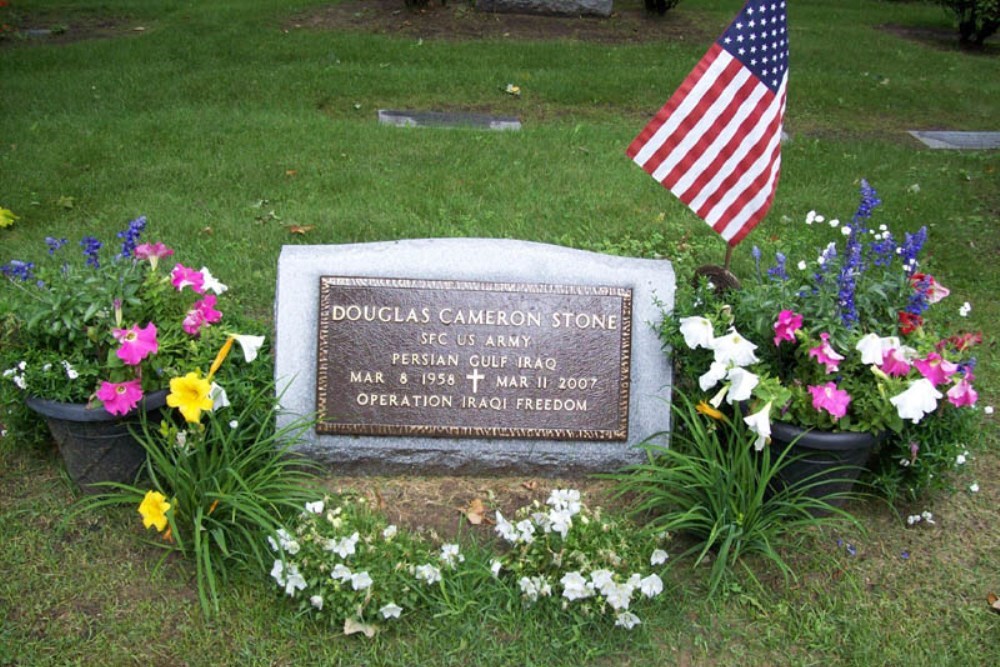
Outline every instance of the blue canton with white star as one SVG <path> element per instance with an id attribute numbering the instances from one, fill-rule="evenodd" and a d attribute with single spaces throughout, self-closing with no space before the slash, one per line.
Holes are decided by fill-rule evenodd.
<path id="1" fill-rule="evenodd" d="M 773 92 L 777 93 L 788 65 L 788 46 L 786 26 L 786 2 L 781 2 L 752 1 L 748 3 L 722 36 L 717 43 L 750 70 L 752 74 Z"/>

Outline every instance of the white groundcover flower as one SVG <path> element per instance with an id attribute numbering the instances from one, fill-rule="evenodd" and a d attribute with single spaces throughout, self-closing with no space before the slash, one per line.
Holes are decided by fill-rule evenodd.
<path id="1" fill-rule="evenodd" d="M 384 619 L 395 618 L 399 618 L 403 609 L 394 603 L 389 603 L 380 608 L 379 612 Z"/>
<path id="2" fill-rule="evenodd" d="M 551 595 L 551 586 L 544 577 L 522 577 L 518 583 L 523 595 L 531 602 L 535 602 L 541 596 L 547 596 Z"/>
<path id="3" fill-rule="evenodd" d="M 769 415 L 772 403 L 768 401 L 761 410 L 744 418 L 744 421 L 750 429 L 757 437 L 754 443 L 755 450 L 762 451 L 767 441 L 771 435 L 771 424 Z"/>
<path id="4" fill-rule="evenodd" d="M 319 595 L 312 595 L 309 600 L 311 605 L 318 610 L 323 610 L 324 601 L 323 597 Z"/>
<path id="5" fill-rule="evenodd" d="M 654 573 L 640 580 L 639 585 L 639 590 L 648 598 L 652 598 L 659 594 L 663 591 L 664 587 L 663 583 L 660 577 Z"/>
<path id="6" fill-rule="evenodd" d="M 604 586 L 602 590 L 604 597 L 611 607 L 617 611 L 627 610 L 630 604 L 632 595 L 634 588 L 629 582 L 619 584 L 613 582 Z"/>
<path id="7" fill-rule="evenodd" d="M 665 563 L 669 557 L 668 553 L 664 550 L 660 549 L 655 549 L 652 553 L 650 560 L 650 564 L 653 566 L 659 565 Z"/>
<path id="8" fill-rule="evenodd" d="M 612 572 L 604 569 L 599 569 L 591 572 L 590 577 L 594 588 L 604 594 L 605 594 L 607 587 L 614 584 Z"/>
<path id="9" fill-rule="evenodd" d="M 336 554 L 345 559 L 356 553 L 356 546 L 360 536 L 358 532 L 355 532 L 349 537 L 342 538 L 338 540 L 331 539 L 327 541 L 325 549 Z"/>
<path id="10" fill-rule="evenodd" d="M 711 348 L 712 342 L 715 338 L 712 324 L 707 318 L 696 316 L 679 319 L 680 331 L 684 338 L 686 345 L 691 349 L 696 349 L 700 347 Z"/>
<path id="11" fill-rule="evenodd" d="M 276 542 L 272 537 L 268 536 L 267 540 L 270 546 L 273 551 L 278 551 L 279 548 L 289 555 L 294 555 L 298 553 L 300 546 L 296 540 L 284 528 L 280 528 L 277 532 L 278 541 Z"/>
<path id="12" fill-rule="evenodd" d="M 305 503 L 305 511 L 309 513 L 316 514 L 322 514 L 324 510 L 325 505 L 323 499 L 318 501 Z"/>
<path id="13" fill-rule="evenodd" d="M 584 599 L 594 595 L 594 589 L 591 583 L 586 580 L 580 572 L 573 571 L 564 575 L 559 583 L 563 586 L 563 597 L 571 601 L 579 599 Z"/>
<path id="14" fill-rule="evenodd" d="M 572 516 L 568 510 L 564 509 L 553 509 L 547 516 L 549 528 L 552 532 L 559 533 L 562 538 L 566 539 L 569 530 L 572 526 Z"/>
<path id="15" fill-rule="evenodd" d="M 464 562 L 465 558 L 459 551 L 459 546 L 456 544 L 442 544 L 440 557 L 441 561 L 450 566 L 454 567 L 459 562 Z"/>
<path id="16" fill-rule="evenodd" d="M 354 573 L 351 577 L 351 581 L 352 589 L 356 591 L 364 590 L 370 587 L 374 582 L 367 571 L 361 571 L 363 572 Z"/>
<path id="17" fill-rule="evenodd" d="M 758 347 L 738 333 L 735 328 L 731 328 L 729 332 L 712 340 L 710 347 L 714 352 L 715 361 L 729 365 L 743 367 L 758 361 L 753 351 Z"/>
<path id="18" fill-rule="evenodd" d="M 303 590 L 307 587 L 305 580 L 294 563 L 285 564 L 280 560 L 275 560 L 270 574 L 280 586 L 284 587 L 286 595 L 293 596 L 297 590 Z"/>
<path id="19" fill-rule="evenodd" d="M 503 517 L 502 513 L 498 510 L 495 514 L 495 532 L 508 542 L 513 543 L 517 541 L 518 535 L 516 530 L 513 525 Z"/>
<path id="20" fill-rule="evenodd" d="M 549 497 L 546 502 L 550 506 L 558 510 L 567 510 L 571 516 L 580 512 L 582 506 L 580 490 L 572 489 L 556 489 L 551 492 Z"/>
<path id="21" fill-rule="evenodd" d="M 942 398 L 943 394 L 936 390 L 932 382 L 926 378 L 920 378 L 910 384 L 909 388 L 899 395 L 890 398 L 890 402 L 895 406 L 901 419 L 910 419 L 913 423 L 917 423 L 927 414 L 936 409 L 938 400 Z"/>
<path id="22" fill-rule="evenodd" d="M 353 574 L 349 568 L 342 564 L 338 563 L 333 568 L 330 575 L 332 579 L 344 582 L 351 581 Z"/>
<path id="23" fill-rule="evenodd" d="M 382 531 L 382 535 L 385 540 L 390 540 L 397 535 L 398 528 L 394 525 L 389 525 Z"/>
<path id="24" fill-rule="evenodd" d="M 633 613 L 627 611 L 617 614 L 616 619 L 615 626 L 625 628 L 626 630 L 630 630 L 637 625 L 641 624 L 641 620 Z"/>
<path id="25" fill-rule="evenodd" d="M 499 574 L 502 568 L 502 562 L 497 559 L 492 559 L 490 565 L 490 569 L 493 577 L 495 578 L 499 577 Z"/>
<path id="26" fill-rule="evenodd" d="M 426 584 L 431 585 L 440 581 L 441 579 L 441 572 L 439 568 L 429 564 L 423 564 L 415 567 L 415 574 L 416 578 L 425 582 Z"/>

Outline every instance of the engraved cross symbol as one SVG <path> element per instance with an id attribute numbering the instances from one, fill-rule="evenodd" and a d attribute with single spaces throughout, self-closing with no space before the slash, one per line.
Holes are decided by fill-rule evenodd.
<path id="1" fill-rule="evenodd" d="M 466 375 L 466 379 L 471 379 L 473 384 L 472 390 L 475 395 L 478 391 L 478 382 L 486 377 L 484 374 L 481 374 L 478 369 L 474 369 L 473 373 Z"/>

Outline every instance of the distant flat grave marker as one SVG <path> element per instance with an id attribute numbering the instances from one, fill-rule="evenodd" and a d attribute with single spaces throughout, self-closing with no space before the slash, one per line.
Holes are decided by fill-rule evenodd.
<path id="1" fill-rule="evenodd" d="M 973 132 L 951 131 L 908 131 L 908 133 L 932 149 L 975 150 L 981 150 L 1000 149 L 1000 132 Z"/>
<path id="2" fill-rule="evenodd" d="M 476 0 L 476 11 L 487 12 L 529 14 L 564 16 L 586 16 L 608 18 L 612 12 L 613 0 Z"/>
<path id="3" fill-rule="evenodd" d="M 511 472 L 561 475 L 613 470 L 643 460 L 643 451 L 635 446 L 648 438 L 665 445 L 669 426 L 670 366 L 654 327 L 673 302 L 674 274 L 668 261 L 623 258 L 522 241 L 479 239 L 431 239 L 335 246 L 285 246 L 278 262 L 276 376 L 286 414 L 278 418 L 281 426 L 297 415 L 318 415 L 317 424 L 298 448 L 305 454 L 345 472 L 374 474 Z"/>
<path id="4" fill-rule="evenodd" d="M 420 111 L 408 111 L 381 109 L 377 111 L 379 122 L 383 124 L 406 127 L 473 128 L 495 130 L 521 130 L 520 120 L 516 117 L 454 112 Z"/>

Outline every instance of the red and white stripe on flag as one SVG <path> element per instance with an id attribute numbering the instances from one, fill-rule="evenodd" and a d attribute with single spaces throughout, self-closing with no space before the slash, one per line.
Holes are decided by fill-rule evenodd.
<path id="1" fill-rule="evenodd" d="M 629 147 L 626 154 L 708 223 L 731 246 L 737 245 L 765 216 L 773 200 L 780 173 L 780 152 L 787 83 L 787 40 L 784 4 L 750 0 L 734 21 Z"/>

